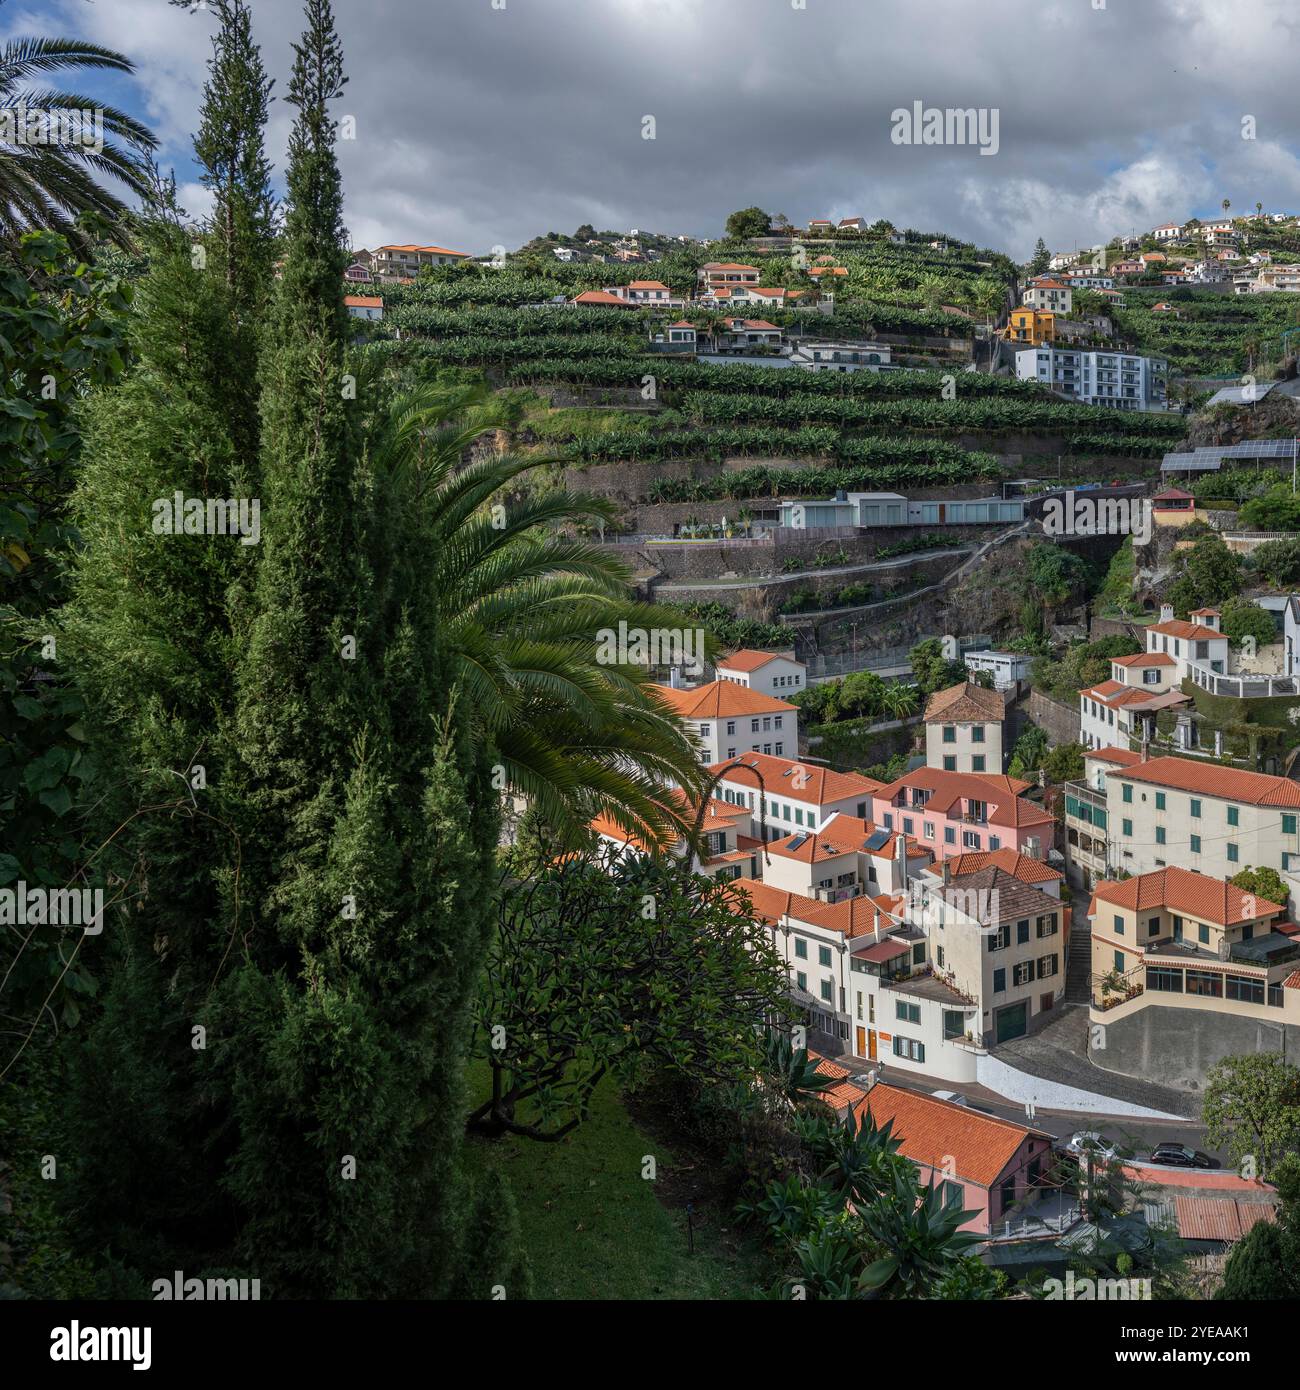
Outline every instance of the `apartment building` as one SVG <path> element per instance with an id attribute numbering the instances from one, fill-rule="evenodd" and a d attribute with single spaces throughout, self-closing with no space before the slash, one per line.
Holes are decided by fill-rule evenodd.
<path id="1" fill-rule="evenodd" d="M 1174 657 L 1160 650 L 1111 660 L 1111 679 L 1080 691 L 1080 741 L 1085 748 L 1128 747 L 1131 739 L 1154 738 L 1156 717 L 1161 709 L 1189 704 L 1189 698 L 1177 687 L 1178 665 Z"/>
<path id="2" fill-rule="evenodd" d="M 1300 785 L 1290 779 L 1177 757 L 1158 757 L 1105 772 L 1106 806 L 1107 877 L 1121 870 L 1137 876 L 1176 864 L 1209 878 L 1226 879 L 1249 867 L 1270 866 L 1279 872 L 1293 895 L 1300 889 Z"/>
<path id="3" fill-rule="evenodd" d="M 1204 608 L 1190 612 L 1188 620 L 1174 619 L 1172 605 L 1164 604 L 1161 608 L 1160 621 L 1147 628 L 1146 637 L 1148 654 L 1164 654 L 1172 659 L 1175 668 L 1170 684 L 1177 684 L 1193 674 L 1192 667 L 1199 665 L 1219 675 L 1228 670 L 1229 640 L 1220 630 L 1220 611 L 1214 608 Z"/>
<path id="4" fill-rule="evenodd" d="M 669 287 L 661 282 L 654 280 L 634 280 L 623 284 L 604 287 L 605 292 L 634 305 L 645 307 L 658 307 L 683 306 L 686 301 L 679 297 L 674 297 Z"/>
<path id="5" fill-rule="evenodd" d="M 716 676 L 720 680 L 733 682 L 743 687 L 774 698 L 783 699 L 806 688 L 806 665 L 790 655 L 753 649 L 741 649 L 720 660 L 716 667 Z"/>
<path id="6" fill-rule="evenodd" d="M 654 687 L 662 702 L 683 721 L 695 739 L 702 763 L 714 764 L 754 752 L 784 758 L 798 755 L 798 712 L 796 706 L 727 680 L 716 680 L 690 690 L 658 685 Z"/>
<path id="7" fill-rule="evenodd" d="M 1166 1050 L 1182 1056 L 1178 1074 L 1200 1076 L 1221 1057 L 1239 1051 L 1278 1046 L 1280 1036 L 1300 1042 L 1300 929 L 1286 919 L 1286 906 L 1261 899 L 1225 881 L 1173 866 L 1118 882 L 1097 883 L 1088 910 L 1092 934 L 1092 1020 L 1105 1026 L 1109 1041 L 1129 1045 L 1133 1060 Z M 1259 1037 L 1259 1025 L 1272 1025 Z"/>
<path id="8" fill-rule="evenodd" d="M 1045 345 L 1016 351 L 1017 379 L 1035 381 L 1083 403 L 1105 405 L 1120 409 L 1141 411 L 1166 409 L 1166 359 L 1106 351 L 1094 351 Z"/>
<path id="9" fill-rule="evenodd" d="M 741 263 L 725 263 L 709 262 L 698 268 L 697 279 L 702 286 L 710 290 L 720 287 L 743 285 L 757 285 L 761 274 L 757 267 Z"/>
<path id="10" fill-rule="evenodd" d="M 1068 315 L 1072 310 L 1072 291 L 1070 286 L 1059 280 L 1048 277 L 1040 277 L 1031 280 L 1022 295 L 1022 303 L 1024 307 L 1034 310 Z"/>
<path id="11" fill-rule="evenodd" d="M 893 834 L 860 817 L 837 812 L 817 831 L 801 830 L 767 843 L 760 870 L 766 884 L 824 902 L 846 901 L 852 897 L 900 894 L 933 863 L 933 856 L 923 846 L 901 834 Z"/>
<path id="12" fill-rule="evenodd" d="M 850 1102 L 860 1124 L 868 1113 L 879 1127 L 892 1122 L 894 1133 L 901 1139 L 900 1152 L 916 1166 L 921 1184 L 934 1184 L 944 1200 L 973 1213 L 963 1224 L 962 1230 L 990 1237 L 1005 1229 L 1008 1222 L 1032 1218 L 1034 1205 L 1040 1193 L 1054 1190 L 1047 1181 L 1053 1165 L 1051 1134 L 912 1090 L 878 1082 L 863 1099 Z"/>
<path id="13" fill-rule="evenodd" d="M 871 815 L 872 800 L 883 784 L 857 773 L 841 773 L 818 765 L 801 763 L 794 759 L 750 752 L 744 754 L 737 766 L 727 767 L 728 758 L 710 767 L 710 772 L 722 772 L 715 795 L 727 803 L 747 807 L 753 814 L 754 834 L 769 841 L 780 840 L 799 830 L 820 831 L 834 815 L 843 814 L 867 820 Z"/>
<path id="14" fill-rule="evenodd" d="M 926 761 L 928 766 L 959 773 L 1002 773 L 1004 765 L 1004 723 L 1006 710 L 1002 695 L 970 681 L 931 694 L 924 713 L 926 736 Z"/>
<path id="15" fill-rule="evenodd" d="M 911 836 L 941 860 L 969 852 L 1009 847 L 1032 856 L 1051 847 L 1055 821 L 1045 808 L 1020 796 L 1031 784 L 999 774 L 962 773 L 927 767 L 916 769 L 874 793 L 870 818 L 881 828 Z"/>
<path id="16" fill-rule="evenodd" d="M 752 835 L 751 817 L 747 808 L 715 799 L 707 801 L 700 823 L 701 845 L 692 855 L 692 871 L 717 880 L 756 879 L 760 874 L 759 852 L 762 843 Z M 600 813 L 589 823 L 599 842 L 610 847 L 618 859 L 634 855 L 665 854 L 681 859 L 687 853 L 687 837 L 683 835 L 657 846 L 619 826 L 608 814 Z M 690 804 L 679 788 L 668 793 L 670 801 L 694 823 L 699 808 Z"/>
<path id="17" fill-rule="evenodd" d="M 442 247 L 407 244 L 382 246 L 373 253 L 372 268 L 377 277 L 385 280 L 414 278 L 423 266 L 438 266 L 463 263 L 471 259 L 467 253 L 461 253 Z"/>
<path id="18" fill-rule="evenodd" d="M 1107 846 L 1108 812 L 1106 775 L 1115 770 L 1140 764 L 1143 760 L 1140 752 L 1113 746 L 1104 746 L 1084 753 L 1084 779 L 1065 783 L 1063 796 L 1066 870 L 1071 885 L 1089 890 L 1110 874 Z"/>
<path id="19" fill-rule="evenodd" d="M 1182 224 L 1163 224 L 1151 230 L 1151 238 L 1159 242 L 1175 241 L 1181 238 L 1183 234 Z"/>
<path id="20" fill-rule="evenodd" d="M 1035 346 L 1054 342 L 1056 315 L 1052 312 L 1023 306 L 1010 312 L 1005 335 L 1007 340 L 1018 344 Z"/>

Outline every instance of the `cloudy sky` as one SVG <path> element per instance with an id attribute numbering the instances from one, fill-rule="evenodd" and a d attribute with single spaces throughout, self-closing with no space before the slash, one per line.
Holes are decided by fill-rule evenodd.
<path id="1" fill-rule="evenodd" d="M 339 146 L 354 246 L 413 241 L 479 253 L 578 225 L 716 236 L 729 210 L 753 204 L 795 220 L 856 215 L 955 234 L 1024 258 L 1040 234 L 1057 250 L 1217 210 L 1225 197 L 1235 209 L 1300 210 L 1300 132 L 1295 121 L 1300 9 L 1291 0 L 776 0 L 334 0 L 350 81 L 336 113 L 355 118 L 356 137 Z M 153 126 L 193 213 L 203 209 L 190 149 L 212 28 L 212 16 L 170 8 L 164 0 L 11 0 L 0 9 L 0 34 L 75 34 L 125 51 L 139 66 L 135 80 L 78 76 L 75 85 L 126 107 Z M 919 101 L 926 107 L 991 108 L 997 114 L 997 154 L 966 146 L 893 144 L 890 113 Z M 253 0 L 256 31 L 279 94 L 286 85 L 301 10 L 294 0 Z M 269 147 L 280 162 L 291 111 L 275 102 Z"/>

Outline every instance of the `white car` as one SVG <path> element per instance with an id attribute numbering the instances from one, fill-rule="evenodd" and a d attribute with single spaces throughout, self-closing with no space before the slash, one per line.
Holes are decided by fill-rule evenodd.
<path id="1" fill-rule="evenodd" d="M 1073 1134 L 1064 1146 L 1066 1151 L 1084 1158 L 1090 1151 L 1094 1158 L 1109 1162 L 1119 1157 L 1119 1147 L 1105 1138 L 1101 1133 L 1094 1131 L 1080 1131 Z"/>

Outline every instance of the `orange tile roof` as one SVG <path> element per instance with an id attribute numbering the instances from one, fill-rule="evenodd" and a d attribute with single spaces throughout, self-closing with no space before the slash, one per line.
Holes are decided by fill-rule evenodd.
<path id="1" fill-rule="evenodd" d="M 627 283 L 626 288 L 635 289 L 647 289 L 668 290 L 668 286 L 656 280 L 635 280 Z"/>
<path id="2" fill-rule="evenodd" d="M 356 307 L 383 307 L 383 297 L 350 295 L 344 295 L 345 306 Z"/>
<path id="3" fill-rule="evenodd" d="M 901 1152 L 914 1162 L 936 1170 L 946 1170 L 961 1178 L 986 1188 L 992 1187 L 1029 1137 L 1050 1138 L 1040 1131 L 887 1083 L 878 1083 L 854 1109 L 859 1119 L 868 1110 L 879 1126 L 893 1120 L 893 1136 L 901 1140 Z"/>
<path id="4" fill-rule="evenodd" d="M 737 880 L 732 881 L 728 897 L 737 912 L 746 912 L 755 920 L 776 926 L 785 915 L 803 920 L 808 911 L 814 911 L 825 905 L 816 900 L 797 893 L 778 889 L 760 880 Z M 749 904 L 747 909 L 739 896 L 741 892 L 748 896 Z"/>
<path id="5" fill-rule="evenodd" d="M 778 654 L 754 649 L 740 649 L 718 663 L 716 669 L 752 672 L 774 660 L 791 658 L 782 657 Z"/>
<path id="6" fill-rule="evenodd" d="M 765 320 L 733 319 L 730 322 L 734 331 L 738 324 L 742 328 L 751 330 L 780 331 L 778 327 Z"/>
<path id="7" fill-rule="evenodd" d="M 1112 658 L 1112 664 L 1128 667 L 1171 666 L 1176 664 L 1173 658 L 1166 653 L 1158 652 L 1142 653 L 1129 656 Z"/>
<path id="8" fill-rule="evenodd" d="M 716 773 L 732 761 L 742 762 L 744 766 L 732 767 L 722 780 L 758 789 L 764 784 L 768 795 L 780 795 L 791 800 L 820 806 L 830 802 L 856 797 L 868 799 L 881 792 L 881 782 L 857 773 L 842 773 L 824 767 L 766 754 L 746 753 L 739 759 L 714 764 L 709 770 Z M 755 767 L 763 782 L 749 771 Z"/>
<path id="9" fill-rule="evenodd" d="M 1226 640 L 1225 634 L 1214 629 L 1182 620 L 1173 619 L 1150 626 L 1146 631 L 1188 640 L 1205 640 L 1209 639 Z"/>
<path id="10" fill-rule="evenodd" d="M 865 842 L 879 827 L 869 820 L 837 811 L 820 831 L 794 830 L 782 839 L 770 842 L 769 849 L 774 853 L 806 863 L 816 863 L 843 853 L 861 851 L 880 859 L 893 859 L 896 851 L 897 833 L 888 831 L 889 841 L 879 850 L 866 851 L 862 849 Z M 912 837 L 907 837 L 907 852 L 909 859 L 925 856 L 933 857 L 930 850 Z M 791 846 L 802 835 L 806 841 L 796 849 Z"/>
<path id="11" fill-rule="evenodd" d="M 1159 908 L 1185 913 L 1202 921 L 1228 926 L 1276 915 L 1286 911 L 1283 906 L 1248 893 L 1225 880 L 1215 879 L 1177 867 L 1169 867 L 1120 881 L 1104 880 L 1095 885 L 1088 916 L 1095 916 L 1098 901 L 1138 912 Z"/>
<path id="12" fill-rule="evenodd" d="M 740 263 L 706 263 L 700 268 L 707 271 L 749 271 L 757 273 L 758 267 Z"/>
<path id="13" fill-rule="evenodd" d="M 873 934 L 878 926 L 883 935 L 901 923 L 905 898 L 900 895 L 884 895 L 873 897 L 862 895 L 839 903 L 827 904 L 820 903 L 813 909 L 804 909 L 799 915 L 801 920 L 813 925 L 842 933 L 846 938 L 854 939 Z M 903 943 L 902 949 L 911 950 L 911 943 Z"/>
<path id="14" fill-rule="evenodd" d="M 1005 706 L 999 693 L 971 682 L 964 682 L 932 694 L 926 706 L 924 717 L 926 723 L 971 721 L 980 722 L 1001 722 L 1005 715 Z"/>
<path id="15" fill-rule="evenodd" d="M 891 800 L 905 790 L 927 790 L 932 793 L 924 807 L 903 806 L 901 810 L 946 812 L 962 799 L 977 800 L 990 806 L 986 817 L 991 825 L 1020 827 L 1048 823 L 1054 819 L 1044 808 L 1022 798 L 1019 793 L 1028 789 L 1029 783 L 1000 774 L 958 773 L 924 766 L 906 774 L 876 793 L 879 798 Z"/>
<path id="16" fill-rule="evenodd" d="M 1085 762 L 1090 759 L 1115 764 L 1122 767 L 1126 767 L 1142 763 L 1142 754 L 1132 750 L 1110 746 L 1099 749 L 1084 751 Z"/>
<path id="17" fill-rule="evenodd" d="M 1105 775 L 1256 805 L 1295 807 L 1300 805 L 1300 784 L 1285 778 L 1169 756 L 1151 759 L 1134 767 Z"/>
<path id="18" fill-rule="evenodd" d="M 688 691 L 656 684 L 653 689 L 663 702 L 681 718 L 700 720 L 749 715 L 794 712 L 798 710 L 796 706 L 728 681 L 717 680 Z"/>
<path id="19" fill-rule="evenodd" d="M 589 290 L 576 295 L 572 301 L 574 304 L 615 305 L 622 307 L 629 307 L 629 301 L 604 291 Z"/>
<path id="20" fill-rule="evenodd" d="M 468 259 L 468 253 L 463 253 L 436 246 L 421 246 L 410 244 L 403 245 L 387 245 L 379 247 L 378 251 L 420 252 L 434 254 L 450 255 Z"/>
<path id="21" fill-rule="evenodd" d="M 1260 1202 L 1244 1202 L 1230 1198 L 1176 1197 L 1173 1201 L 1178 1234 L 1181 1239 L 1236 1242 L 1260 1221 L 1275 1222 L 1276 1214 L 1271 1204 Z"/>
<path id="22" fill-rule="evenodd" d="M 1079 692 L 1081 696 L 1089 697 L 1111 708 L 1116 708 L 1143 705 L 1168 693 L 1129 686 L 1115 680 L 1108 680 L 1094 687 L 1087 688 Z"/>
<path id="23" fill-rule="evenodd" d="M 957 877 L 979 872 L 985 868 L 994 867 L 999 868 L 1025 883 L 1032 884 L 1064 880 L 1064 875 L 1041 861 L 1020 853 L 1010 846 L 993 851 L 968 852 L 943 861 L 952 876 Z"/>

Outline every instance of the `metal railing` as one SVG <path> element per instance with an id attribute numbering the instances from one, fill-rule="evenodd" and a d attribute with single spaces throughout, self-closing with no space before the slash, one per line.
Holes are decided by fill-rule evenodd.
<path id="1" fill-rule="evenodd" d="M 1215 672 L 1198 662 L 1188 662 L 1189 674 L 1194 683 L 1214 695 L 1245 699 L 1254 698 L 1269 698 L 1277 696 L 1294 696 L 1300 693 L 1300 680 L 1286 676 L 1262 676 L 1226 675 Z"/>

